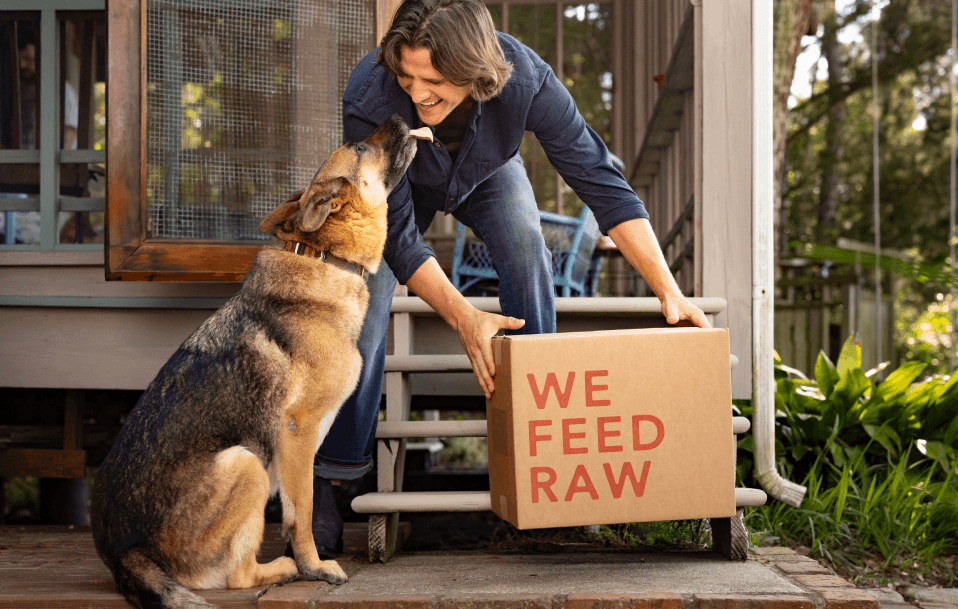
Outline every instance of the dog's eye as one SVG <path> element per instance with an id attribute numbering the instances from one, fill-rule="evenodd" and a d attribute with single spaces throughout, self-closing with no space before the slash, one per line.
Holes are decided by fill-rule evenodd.
<path id="1" fill-rule="evenodd" d="M 361 154 L 362 153 L 366 151 L 366 147 L 362 144 L 357 144 L 355 147 L 356 152 Z"/>

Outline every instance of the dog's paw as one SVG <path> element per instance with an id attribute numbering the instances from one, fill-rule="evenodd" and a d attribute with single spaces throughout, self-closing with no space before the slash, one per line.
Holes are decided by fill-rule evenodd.
<path id="1" fill-rule="evenodd" d="M 289 583 L 297 580 L 299 576 L 299 570 L 294 559 L 285 556 L 275 559 L 274 563 L 277 563 L 280 579 L 275 583 L 282 584 Z"/>
<path id="2" fill-rule="evenodd" d="M 347 582 L 348 577 L 339 565 L 335 560 L 327 560 L 318 562 L 317 568 L 305 567 L 301 566 L 300 571 L 303 578 L 312 581 L 325 581 L 331 584 L 340 585 Z"/>

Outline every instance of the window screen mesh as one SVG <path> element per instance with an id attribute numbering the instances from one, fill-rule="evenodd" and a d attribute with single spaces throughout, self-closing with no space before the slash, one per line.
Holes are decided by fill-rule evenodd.
<path id="1" fill-rule="evenodd" d="M 267 238 L 256 229 L 262 217 L 290 194 L 303 188 L 332 150 L 341 143 L 341 97 L 352 68 L 374 45 L 375 0 L 150 0 L 147 5 L 147 129 L 148 151 L 147 201 L 149 212 L 148 237 L 177 239 L 254 240 Z"/>

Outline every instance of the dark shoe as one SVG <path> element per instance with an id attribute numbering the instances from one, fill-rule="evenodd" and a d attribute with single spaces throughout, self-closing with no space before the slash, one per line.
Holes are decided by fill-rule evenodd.
<path id="1" fill-rule="evenodd" d="M 311 526 L 314 541 L 319 557 L 323 560 L 329 560 L 343 554 L 343 522 L 340 510 L 340 487 L 333 484 L 328 480 L 314 475 L 313 496 L 313 509 Z M 286 549 L 285 556 L 293 557 L 292 545 L 288 543 Z"/>
<path id="2" fill-rule="evenodd" d="M 323 560 L 329 560 L 343 553 L 343 521 L 340 508 L 340 486 L 332 484 L 329 480 L 315 476 L 314 481 L 312 527 L 313 538 L 319 555 Z"/>

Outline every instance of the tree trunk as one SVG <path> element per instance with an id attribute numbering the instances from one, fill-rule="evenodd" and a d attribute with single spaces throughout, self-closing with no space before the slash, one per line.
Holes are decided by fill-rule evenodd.
<path id="1" fill-rule="evenodd" d="M 835 219 L 838 202 L 839 168 L 843 153 L 842 146 L 842 127 L 844 119 L 843 101 L 836 100 L 830 104 L 825 131 L 825 147 L 822 153 L 821 165 L 822 169 L 818 210 L 818 225 L 816 233 L 821 242 L 832 242 L 835 237 Z M 822 49 L 828 64 L 828 91 L 837 91 L 843 77 L 843 68 L 841 47 L 837 39 L 838 27 L 835 1 L 830 1 L 823 7 L 822 21 L 823 26 Z"/>
<path id="2" fill-rule="evenodd" d="M 778 257 L 782 249 L 781 217 L 783 188 L 782 174 L 785 163 L 785 146 L 788 133 L 788 101 L 797 58 L 802 49 L 801 44 L 802 37 L 812 31 L 815 26 L 811 0 L 775 0 L 775 20 L 773 69 L 774 73 L 773 134 L 773 153 L 774 197 L 775 245 L 776 269 Z"/>

